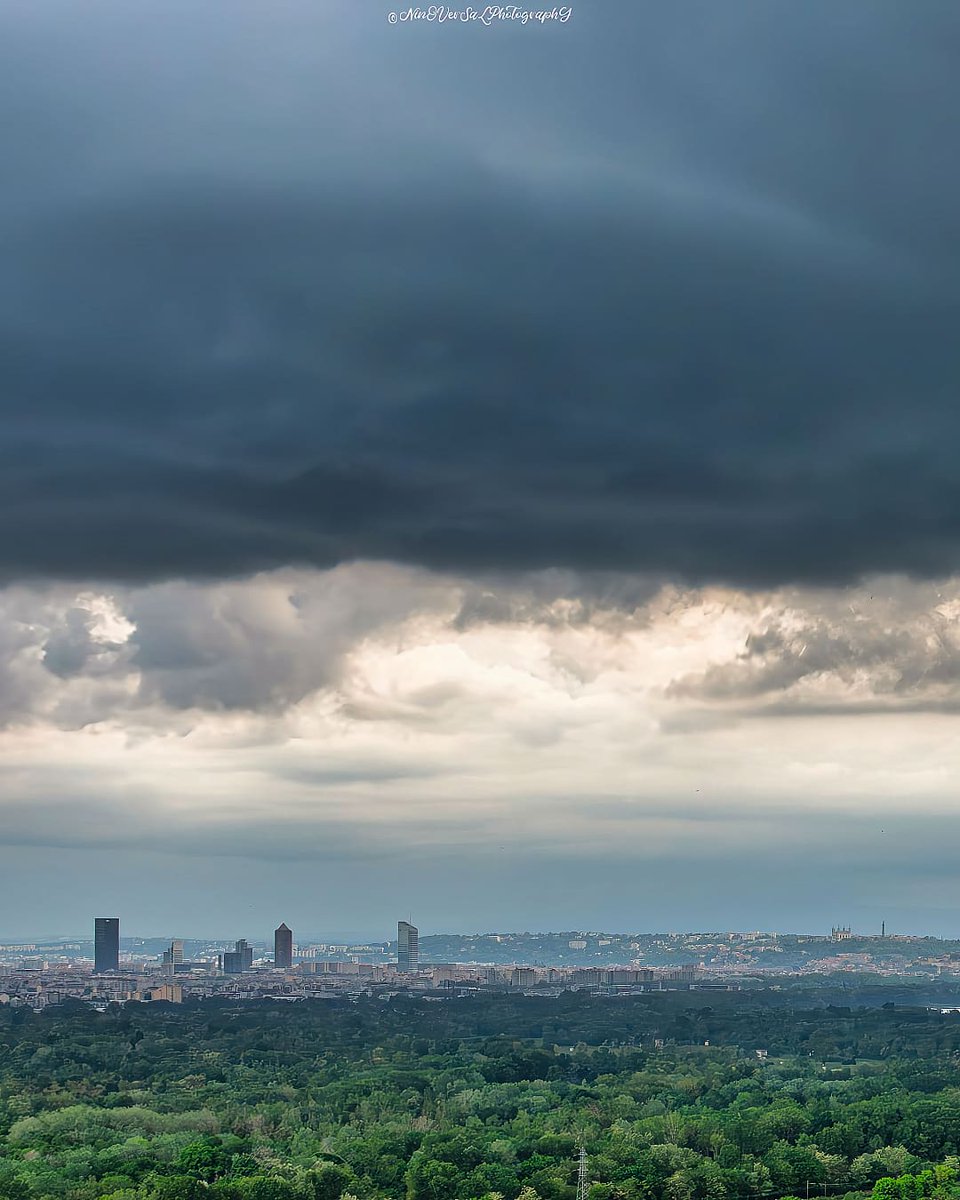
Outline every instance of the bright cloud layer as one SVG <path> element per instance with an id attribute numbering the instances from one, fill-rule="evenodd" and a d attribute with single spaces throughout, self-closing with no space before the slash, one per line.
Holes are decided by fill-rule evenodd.
<path id="1" fill-rule="evenodd" d="M 333 854 L 362 862 L 430 847 L 528 847 L 532 855 L 632 856 L 641 861 L 682 850 L 692 862 L 748 848 L 762 855 L 796 822 L 815 843 L 852 835 L 866 815 L 949 812 L 955 768 L 951 713 L 960 701 L 958 583 L 919 584 L 883 579 L 847 592 L 687 590 L 555 574 L 484 584 L 367 562 L 323 572 L 284 571 L 211 585 L 181 583 L 108 590 L 10 589 L 2 596 L 3 692 L 9 699 L 2 745 L 4 842 L 9 845 L 153 848 L 168 853 L 327 860 Z"/>

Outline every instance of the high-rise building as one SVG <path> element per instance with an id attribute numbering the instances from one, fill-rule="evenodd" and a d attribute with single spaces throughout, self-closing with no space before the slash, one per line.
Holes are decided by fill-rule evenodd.
<path id="1" fill-rule="evenodd" d="M 226 951 L 222 956 L 222 968 L 225 974 L 241 974 L 251 969 L 253 960 L 253 949 L 247 943 L 245 939 L 236 940 L 234 951 Z"/>
<path id="2" fill-rule="evenodd" d="M 175 939 L 171 944 L 169 950 L 163 952 L 162 965 L 165 973 L 174 974 L 178 966 L 182 967 L 184 962 L 183 953 L 183 940 Z"/>
<path id="3" fill-rule="evenodd" d="M 109 971 L 117 971 L 119 967 L 119 918 L 113 917 L 96 917 L 95 922 L 95 949 L 94 954 L 95 962 L 94 969 L 97 974 Z"/>
<path id="4" fill-rule="evenodd" d="M 419 964 L 418 928 L 402 919 L 398 924 L 398 971 L 408 973 L 417 971 Z"/>
<path id="5" fill-rule="evenodd" d="M 279 968 L 290 968 L 293 963 L 293 933 L 284 922 L 275 930 L 274 939 L 274 967 Z"/>

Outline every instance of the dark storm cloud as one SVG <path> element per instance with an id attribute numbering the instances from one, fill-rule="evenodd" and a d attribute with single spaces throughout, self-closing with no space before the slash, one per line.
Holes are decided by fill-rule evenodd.
<path id="1" fill-rule="evenodd" d="M 956 476 L 960 220 L 960 163 L 954 151 L 960 17 L 954 4 L 852 3 L 610 4 L 551 29 L 390 28 L 376 5 L 178 6 L 101 4 L 88 9 L 10 7 L 0 66 L 14 127 L 5 134 L 10 185 L 0 205 L 6 272 L 0 290 L 4 423 L 0 484 L 1 576 L 216 577 L 283 565 L 381 557 L 444 569 L 635 571 L 746 584 L 845 580 L 879 570 L 931 575 L 960 569 L 960 484 Z"/>

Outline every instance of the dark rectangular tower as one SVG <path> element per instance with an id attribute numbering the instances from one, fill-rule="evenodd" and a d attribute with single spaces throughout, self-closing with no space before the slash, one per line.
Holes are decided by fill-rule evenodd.
<path id="1" fill-rule="evenodd" d="M 95 962 L 94 969 L 97 973 L 119 970 L 119 918 L 111 917 L 97 917 L 95 921 Z"/>
<path id="2" fill-rule="evenodd" d="M 284 922 L 275 930 L 274 939 L 274 967 L 279 968 L 290 968 L 293 964 L 293 933 Z"/>

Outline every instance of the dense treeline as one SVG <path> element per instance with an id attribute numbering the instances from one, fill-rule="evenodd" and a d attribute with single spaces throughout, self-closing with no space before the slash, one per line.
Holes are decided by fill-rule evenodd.
<path id="1" fill-rule="evenodd" d="M 78 1006 L 44 1011 L 0 1009 L 0 1200 L 202 1200 L 338 1200 L 343 1195 L 394 1200 L 472 1200 L 496 1194 L 510 1200 L 571 1200 L 576 1191 L 576 1147 L 582 1139 L 590 1155 L 591 1200 L 748 1200 L 760 1196 L 839 1194 L 876 1189 L 876 1200 L 955 1196 L 960 1141 L 960 1018 L 916 1008 L 790 1010 L 778 996 L 665 994 L 633 998 L 495 996 L 439 1001 L 403 997 L 288 1005 L 129 1005 L 99 1014 Z"/>

